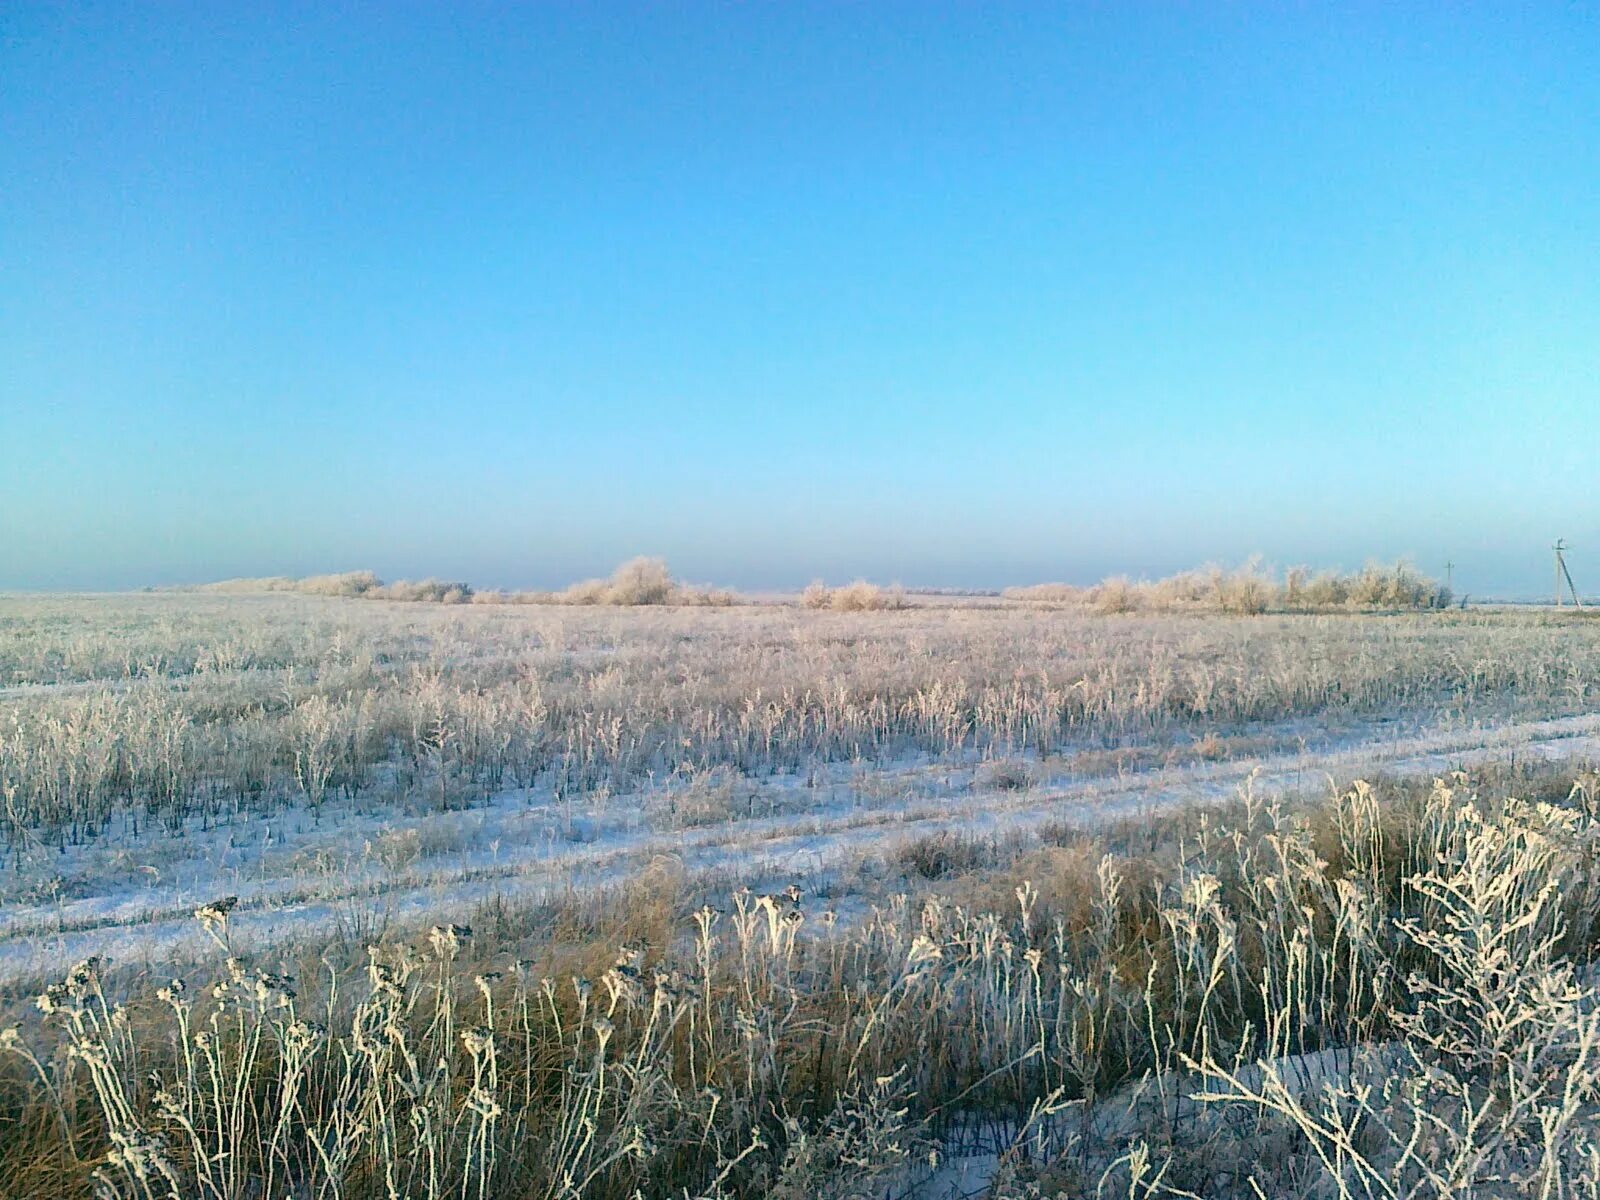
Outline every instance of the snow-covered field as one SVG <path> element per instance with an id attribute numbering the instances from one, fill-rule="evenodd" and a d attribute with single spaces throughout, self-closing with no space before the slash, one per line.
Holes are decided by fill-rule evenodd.
<path id="1" fill-rule="evenodd" d="M 193 915 L 197 906 L 224 895 L 237 895 L 241 944 L 266 949 L 302 934 L 346 925 L 373 932 L 420 921 L 470 921 L 474 909 L 492 897 L 537 902 L 576 888 L 618 882 L 663 857 L 691 876 L 774 889 L 792 881 L 847 908 L 859 883 L 851 865 L 937 831 L 1003 838 L 1055 822 L 1087 828 L 1113 819 L 1229 800 L 1249 788 L 1261 797 L 1291 797 L 1343 787 L 1360 777 L 1437 777 L 1487 763 L 1570 763 L 1577 769 L 1600 760 L 1600 714 L 1474 728 L 1424 725 L 1393 732 L 1376 723 L 1359 726 L 1320 748 L 1095 774 L 1035 768 L 1023 788 L 988 784 L 980 767 L 919 762 L 890 764 L 866 774 L 847 765 L 823 770 L 811 781 L 780 777 L 749 781 L 750 809 L 763 814 L 670 833 L 653 831 L 645 814 L 666 801 L 659 794 L 625 793 L 576 818 L 543 788 L 502 791 L 469 810 L 433 814 L 349 801 L 269 816 L 240 815 L 221 825 L 190 821 L 180 835 L 148 826 L 137 835 L 28 856 L 22 874 L 28 894 L 10 900 L 0 918 L 0 974 L 32 976 L 57 970 L 94 952 L 131 964 L 210 946 Z"/>
<path id="2" fill-rule="evenodd" d="M 328 928 L 363 934 L 425 920 L 465 920 L 486 899 L 535 900 L 625 878 L 657 859 L 706 886 L 799 881 L 843 911 L 888 880 L 873 865 L 916 838 L 943 831 L 997 838 L 1232 798 L 1247 786 L 1267 795 L 1321 792 L 1376 773 L 1429 776 L 1488 761 L 1590 760 L 1600 748 L 1600 717 L 1584 712 L 1600 680 L 1600 641 L 1591 628 L 1521 613 L 1261 618 L 1101 618 L 995 604 L 839 616 L 780 606 L 711 611 L 544 611 L 290 598 L 143 596 L 0 601 L 1 762 L 11 815 L 0 927 L 0 973 L 31 976 L 92 952 L 149 964 L 206 944 L 191 914 L 208 899 L 238 895 L 240 938 L 262 947 Z"/>
<path id="3" fill-rule="evenodd" d="M 192 1183 L 227 1164 L 300 1178 L 304 1195 L 354 1195 L 398 1164 L 394 1195 L 1043 1197 L 1324 1195 L 1332 1159 L 1357 1163 L 1384 1196 L 1424 1166 L 1441 1178 L 1501 1180 L 1564 1172 L 1600 1195 L 1600 1004 L 1594 989 L 1600 889 L 1592 850 L 1600 807 L 1600 621 L 1531 611 L 1256 616 L 1095 614 L 990 599 L 875 612 L 814 611 L 797 605 L 595 610 L 236 595 L 0 598 L 0 1039 L 27 1162 L 62 1161 L 85 1186 L 97 1164 L 160 1162 L 194 1194 L 255 1194 Z M 1523 1071 L 1487 1139 L 1477 1088 L 1508 1047 Z M 1338 1122 L 1359 1109 L 1364 1140 L 1346 1146 Z"/>

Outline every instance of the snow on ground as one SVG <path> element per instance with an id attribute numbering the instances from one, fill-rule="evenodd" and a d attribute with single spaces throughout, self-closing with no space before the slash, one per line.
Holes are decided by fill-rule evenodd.
<path id="1" fill-rule="evenodd" d="M 1057 1154 L 1074 1144 L 1103 1149 L 1122 1145 L 1154 1128 L 1190 1127 L 1207 1118 L 1215 1120 L 1222 1110 L 1196 1098 L 1196 1091 L 1212 1092 L 1222 1087 L 1218 1080 L 1203 1081 L 1163 1074 L 1125 1085 L 1086 1109 L 1081 1101 L 1068 1102 L 1059 1113 L 1045 1117 L 1026 1130 L 1013 1121 L 989 1121 L 975 1134 L 958 1134 L 944 1145 L 942 1160 L 934 1167 L 907 1171 L 897 1195 L 915 1195 L 924 1200 L 964 1200 L 986 1194 L 1000 1172 L 1003 1156 L 1025 1137 L 1036 1144 L 1044 1144 Z M 1271 1073 L 1289 1095 L 1303 1102 L 1322 1093 L 1325 1088 L 1375 1083 L 1407 1062 L 1402 1043 L 1391 1041 L 1357 1047 L 1333 1048 L 1237 1065 L 1232 1076 L 1243 1088 L 1260 1089 Z"/>
<path id="2" fill-rule="evenodd" d="M 1306 721 L 1250 731 L 1266 752 L 1217 761 L 1132 758 L 1086 767 L 1073 758 L 1029 764 L 1030 786 L 1004 788 L 981 765 L 909 761 L 873 768 L 851 763 L 819 768 L 810 778 L 740 779 L 739 806 L 753 816 L 683 829 L 662 821 L 669 792 L 660 791 L 560 803 L 543 791 L 509 791 L 465 812 L 414 811 L 375 802 L 328 804 L 318 815 L 303 807 L 174 833 L 158 828 L 62 851 L 36 846 L 0 885 L 8 892 L 0 921 L 0 979 L 52 972 L 91 953 L 107 954 L 124 966 L 186 956 L 207 945 L 192 910 L 225 894 L 241 897 L 233 925 L 241 945 L 261 952 L 297 934 L 341 928 L 359 938 L 408 921 L 468 920 L 474 906 L 497 895 L 525 902 L 624 879 L 657 858 L 671 858 L 688 876 L 723 881 L 789 876 L 814 881 L 862 857 L 941 830 L 1000 835 L 1059 821 L 1084 826 L 1132 815 L 1229 800 L 1248 784 L 1260 795 L 1319 791 L 1378 774 L 1427 777 L 1494 761 L 1600 761 L 1600 714 L 1474 727 L 1390 720 L 1350 726 L 1315 746 Z"/>

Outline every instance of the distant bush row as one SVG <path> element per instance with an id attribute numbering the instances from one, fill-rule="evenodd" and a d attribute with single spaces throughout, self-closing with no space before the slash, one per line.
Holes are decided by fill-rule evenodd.
<path id="1" fill-rule="evenodd" d="M 301 578 L 277 577 L 232 579 L 198 586 L 200 591 L 225 593 L 290 592 L 309 595 L 417 602 L 466 603 L 475 599 L 474 589 L 470 584 L 458 581 L 447 581 L 431 578 L 419 581 L 398 580 L 387 584 L 371 571 L 355 571 Z"/>
<path id="2" fill-rule="evenodd" d="M 594 579 L 576 583 L 561 591 L 489 591 L 477 593 L 472 600 L 477 603 L 576 605 L 581 606 L 640 606 L 657 605 L 728 606 L 737 603 L 737 597 L 731 591 L 687 584 L 675 579 L 664 560 L 657 558 L 636 558 L 619 566 L 609 579 Z"/>
<path id="3" fill-rule="evenodd" d="M 860 579 L 842 587 L 830 588 L 821 580 L 815 580 L 803 591 L 801 599 L 805 607 L 838 611 L 871 611 L 904 609 L 911 606 L 905 589 L 897 584 L 885 589 Z"/>
<path id="4" fill-rule="evenodd" d="M 1323 572 L 1314 574 L 1304 567 L 1291 568 L 1281 576 L 1254 560 L 1230 571 L 1217 565 L 1180 573 L 1155 581 L 1134 581 L 1119 575 L 1088 587 L 1055 582 L 1007 589 L 1003 594 L 1008 599 L 1065 606 L 1081 606 L 1107 613 L 1187 611 L 1256 614 L 1272 611 L 1320 611 L 1342 609 L 1443 609 L 1453 602 L 1450 590 L 1403 561 L 1390 564 L 1370 564 L 1358 573 Z"/>
<path id="5" fill-rule="evenodd" d="M 1405 562 L 1369 565 L 1357 573 L 1321 572 L 1295 566 L 1281 575 L 1253 560 L 1233 570 L 1213 565 L 1149 582 L 1115 576 L 1088 587 L 1056 582 L 1009 588 L 1000 593 L 1005 599 L 1064 607 L 1078 607 L 1106 613 L 1191 611 L 1243 614 L 1345 610 L 1417 610 L 1447 608 L 1452 603 L 1451 591 Z M 370 570 L 298 578 L 274 577 L 230 580 L 199 586 L 199 591 L 229 593 L 276 592 L 408 602 L 594 606 L 692 605 L 727 606 L 739 602 L 732 591 L 688 585 L 674 578 L 666 563 L 658 558 L 637 558 L 621 565 L 609 578 L 583 581 L 561 590 L 479 591 L 466 582 L 435 579 L 385 582 Z M 834 588 L 817 579 L 802 592 L 801 602 L 806 608 L 847 612 L 897 610 L 912 607 L 907 591 L 898 584 L 885 588 L 862 580 Z"/>
<path id="6" fill-rule="evenodd" d="M 291 592 L 299 594 L 408 602 L 630 606 L 647 605 L 732 605 L 736 599 L 732 592 L 688 585 L 674 579 L 665 561 L 653 558 L 637 558 L 619 566 L 610 578 L 585 581 L 559 591 L 478 591 L 467 582 L 432 579 L 386 583 L 370 570 L 298 578 L 278 577 L 234 579 L 203 585 L 195 590 L 226 593 Z"/>

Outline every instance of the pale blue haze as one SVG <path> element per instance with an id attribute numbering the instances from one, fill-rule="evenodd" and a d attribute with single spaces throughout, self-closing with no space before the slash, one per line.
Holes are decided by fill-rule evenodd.
<path id="1" fill-rule="evenodd" d="M 1534 594 L 1547 586 L 1549 541 L 1567 536 L 1580 586 L 1600 583 L 1600 12 L 1592 5 L 378 5 L 0 5 L 0 587 L 100 587 L 359 567 L 512 586 L 561 584 L 636 553 L 665 554 L 682 575 L 740 586 L 795 586 L 816 575 L 970 585 L 1158 571 L 1261 551 L 1277 561 L 1356 566 L 1369 555 L 1409 554 L 1434 571 L 1451 557 L 1468 591 Z"/>

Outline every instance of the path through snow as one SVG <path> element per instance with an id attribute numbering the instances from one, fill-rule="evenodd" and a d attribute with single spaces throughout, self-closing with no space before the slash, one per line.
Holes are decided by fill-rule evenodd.
<path id="1" fill-rule="evenodd" d="M 188 957 L 208 945 L 192 914 L 197 905 L 231 892 L 241 897 L 233 924 L 240 944 L 260 953 L 294 935 L 338 925 L 369 930 L 385 922 L 468 920 L 475 905 L 497 895 L 525 902 L 624 879 L 658 857 L 670 857 L 689 875 L 756 881 L 785 873 L 812 879 L 862 855 L 943 830 L 995 835 L 1061 821 L 1086 826 L 1132 815 L 1229 800 L 1251 779 L 1258 795 L 1319 791 L 1376 775 L 1429 777 L 1494 761 L 1600 761 L 1600 713 L 1479 728 L 1448 727 L 1380 733 L 1377 724 L 1331 748 L 1070 780 L 1022 790 L 983 788 L 970 767 L 930 764 L 884 770 L 871 800 L 861 797 L 840 767 L 823 803 L 781 815 L 669 832 L 651 830 L 624 796 L 617 808 L 634 816 L 596 825 L 573 841 L 574 823 L 557 805 L 512 792 L 479 811 L 409 818 L 392 810 L 352 811 L 309 826 L 305 813 L 258 819 L 245 837 L 237 828 L 194 833 L 171 844 L 204 851 L 167 870 L 148 864 L 168 840 L 156 835 L 147 846 L 96 846 L 100 864 L 117 861 L 135 882 L 73 899 L 7 903 L 0 919 L 0 980 L 57 971 L 88 954 L 105 954 L 124 966 Z M 377 870 L 370 855 L 355 858 L 349 850 L 410 828 L 448 834 L 448 848 L 395 869 Z M 790 794 L 803 789 L 793 780 L 765 785 Z M 273 841 L 288 848 L 270 858 Z"/>

